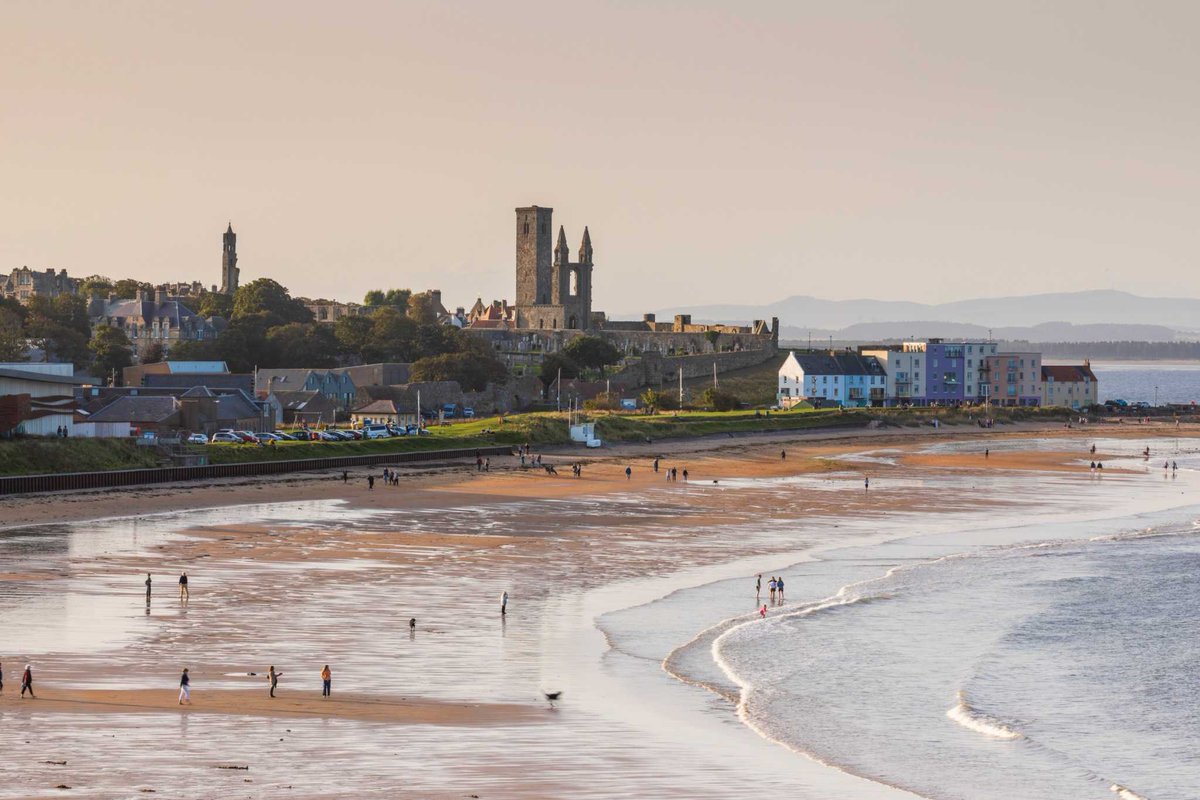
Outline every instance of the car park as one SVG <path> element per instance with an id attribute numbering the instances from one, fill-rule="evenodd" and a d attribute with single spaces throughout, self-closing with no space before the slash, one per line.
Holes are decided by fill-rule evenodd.
<path id="1" fill-rule="evenodd" d="M 335 431 L 322 431 L 316 434 L 317 439 L 321 441 L 333 442 L 344 441 Z"/>

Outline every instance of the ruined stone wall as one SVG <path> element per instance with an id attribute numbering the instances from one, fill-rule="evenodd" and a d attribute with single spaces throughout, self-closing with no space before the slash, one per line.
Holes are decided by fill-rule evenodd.
<path id="1" fill-rule="evenodd" d="M 711 376 L 715 362 L 718 374 L 759 365 L 773 359 L 778 351 L 773 345 L 764 349 L 665 357 L 652 353 L 645 356 L 637 363 L 612 376 L 610 380 L 633 387 L 656 386 L 661 383 L 673 385 L 682 369 L 684 380 Z"/>

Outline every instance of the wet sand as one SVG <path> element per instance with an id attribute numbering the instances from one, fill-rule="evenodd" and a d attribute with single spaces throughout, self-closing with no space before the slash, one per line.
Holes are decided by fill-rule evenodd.
<path id="1" fill-rule="evenodd" d="M 241 796 L 267 796 L 287 786 L 292 797 L 613 797 L 727 797 L 733 785 L 797 797 L 893 798 L 903 795 L 823 769 L 767 744 L 738 725 L 727 708 L 662 674 L 656 656 L 615 648 L 596 627 L 598 616 L 727 574 L 749 574 L 864 535 L 841 530 L 839 521 L 854 518 L 884 537 L 893 521 L 1019 505 L 1019 493 L 966 491 L 995 481 L 1035 487 L 1048 475 L 1064 487 L 1090 485 L 1087 444 L 1091 436 L 1152 433 L 1107 429 L 1040 432 L 1038 448 L 1024 446 L 1030 431 L 880 435 L 785 443 L 757 438 L 682 446 L 637 446 L 586 461 L 579 480 L 563 468 L 557 478 L 494 461 L 490 474 L 461 465 L 403 479 L 400 487 L 345 485 L 331 476 L 234 486 L 171 488 L 93 494 L 60 503 L 41 498 L 5 508 L 5 524 L 61 523 L 11 530 L 1 541 L 0 610 L 7 681 L 0 702 L 0 747 L 23 757 L 0 768 L 0 799 L 49 792 L 63 768 L 42 762 L 70 759 L 71 785 L 95 797 L 122 797 L 148 781 L 165 796 L 221 796 L 227 791 L 209 764 L 216 756 L 252 766 L 256 783 Z M 1116 437 L 1102 456 L 1125 464 L 1110 475 L 1113 491 L 1136 490 L 1135 448 Z M 20 666 L 34 662 L 42 701 L 16 701 Z M 192 669 L 194 706 L 183 711 L 175 702 L 180 667 Z M 278 699 L 268 699 L 262 674 L 272 662 L 285 672 Z M 323 662 L 333 666 L 335 700 L 321 701 L 317 673 Z M 669 482 L 649 464 L 661 452 L 663 467 L 688 468 L 690 481 Z M 191 599 L 181 604 L 173 580 L 184 569 L 191 577 Z M 171 740 L 174 758 L 152 758 L 144 745 Z M 353 774 L 318 769 L 329 751 Z M 564 690 L 559 710 L 548 711 L 542 691 Z M 257 748 L 282 736 L 288 752 L 271 755 Z M 153 602 L 144 608 L 142 580 L 154 573 Z M 499 592 L 510 592 L 509 614 L 499 615 Z M 698 621 L 676 620 L 688 641 Z M 91 510 L 107 520 L 71 525 Z M 802 575 L 788 596 L 805 600 Z M 583 454 L 549 455 L 560 466 Z M 648 631 L 653 642 L 675 634 Z"/>

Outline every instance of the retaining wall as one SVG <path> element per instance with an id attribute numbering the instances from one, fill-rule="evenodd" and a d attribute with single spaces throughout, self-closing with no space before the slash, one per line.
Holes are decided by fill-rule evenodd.
<path id="1" fill-rule="evenodd" d="M 512 448 L 507 446 L 419 451 L 380 454 L 195 466 L 103 471 L 98 472 L 11 476 L 0 477 L 0 495 L 40 492 L 68 491 L 219 478 L 242 477 L 362 466 L 385 465 L 474 457 L 476 453 L 484 456 L 512 454 Z"/>

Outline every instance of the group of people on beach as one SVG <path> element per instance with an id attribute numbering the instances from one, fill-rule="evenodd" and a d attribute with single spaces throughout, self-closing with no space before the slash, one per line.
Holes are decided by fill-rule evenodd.
<path id="1" fill-rule="evenodd" d="M 770 605 L 782 605 L 785 600 L 785 582 L 782 576 L 771 576 L 767 582 L 769 602 Z M 761 600 L 762 584 L 762 575 L 758 574 L 755 581 L 756 589 L 756 604 Z M 762 604 L 758 611 L 760 618 L 765 618 L 768 608 L 768 604 Z"/>

